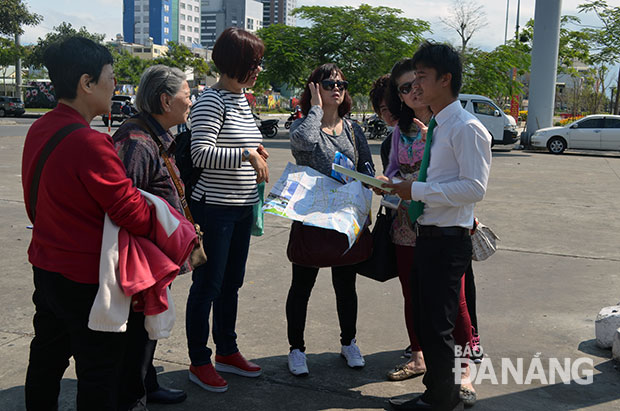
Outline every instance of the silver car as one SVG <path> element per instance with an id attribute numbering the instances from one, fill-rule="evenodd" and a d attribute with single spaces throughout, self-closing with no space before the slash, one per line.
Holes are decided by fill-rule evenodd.
<path id="1" fill-rule="evenodd" d="M 606 150 L 620 151 L 620 115 L 614 115 L 598 114 L 587 116 L 563 127 L 549 127 L 538 130 L 531 136 L 531 143 L 533 147 L 547 148 L 552 154 L 561 154 L 567 149 Z"/>

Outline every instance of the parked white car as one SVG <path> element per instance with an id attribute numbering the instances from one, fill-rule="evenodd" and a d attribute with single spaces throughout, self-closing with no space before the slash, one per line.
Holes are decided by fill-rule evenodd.
<path id="1" fill-rule="evenodd" d="M 563 127 L 550 127 L 541 129 L 535 132 L 531 138 L 531 145 L 535 147 L 546 148 L 552 153 L 557 154 L 561 154 L 567 149 L 608 150 L 620 151 L 620 115 L 610 115 L 598 114 L 587 116 Z"/>
<path id="2" fill-rule="evenodd" d="M 464 109 L 476 116 L 487 129 L 492 137 L 492 145 L 498 144 L 502 144 L 506 145 L 513 144 L 518 140 L 518 136 L 515 119 L 511 116 L 506 115 L 494 102 L 487 97 L 479 95 L 469 94 L 460 94 L 459 99 Z"/>

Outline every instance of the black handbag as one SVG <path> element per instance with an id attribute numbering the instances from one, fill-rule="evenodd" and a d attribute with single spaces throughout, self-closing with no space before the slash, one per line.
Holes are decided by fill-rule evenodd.
<path id="1" fill-rule="evenodd" d="M 378 211 L 376 220 L 371 233 L 373 241 L 373 250 L 370 258 L 356 265 L 356 270 L 358 274 L 380 282 L 384 282 L 398 276 L 396 256 L 396 249 L 391 237 L 391 227 L 396 213 L 388 211 L 385 207 L 381 206 Z"/>

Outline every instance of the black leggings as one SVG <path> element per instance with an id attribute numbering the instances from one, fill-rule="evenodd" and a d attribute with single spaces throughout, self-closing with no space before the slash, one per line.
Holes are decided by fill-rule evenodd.
<path id="1" fill-rule="evenodd" d="M 290 350 L 298 349 L 305 352 L 304 334 L 308 302 L 318 274 L 319 269 L 314 267 L 308 267 L 292 264 L 292 281 L 286 304 L 287 328 Z M 332 273 L 332 283 L 335 291 L 338 315 L 341 332 L 341 345 L 350 345 L 356 334 L 357 306 L 357 297 L 355 284 L 357 275 L 353 267 L 349 266 L 331 267 Z"/>

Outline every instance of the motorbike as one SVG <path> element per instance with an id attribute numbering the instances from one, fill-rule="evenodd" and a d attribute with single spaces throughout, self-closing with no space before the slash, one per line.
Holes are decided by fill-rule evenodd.
<path id="1" fill-rule="evenodd" d="M 366 133 L 368 139 L 383 139 L 388 135 L 388 131 L 386 123 L 380 118 L 375 114 L 367 119 L 363 128 Z"/>
<path id="2" fill-rule="evenodd" d="M 287 119 L 284 125 L 286 129 L 290 129 L 291 124 L 297 119 L 301 118 L 302 117 L 302 113 L 301 109 L 298 105 Z"/>
<path id="3" fill-rule="evenodd" d="M 265 138 L 272 138 L 276 136 L 278 131 L 278 126 L 279 120 L 275 119 L 262 120 L 259 116 L 253 113 L 253 118 L 257 121 L 257 125 L 260 131 Z"/>

